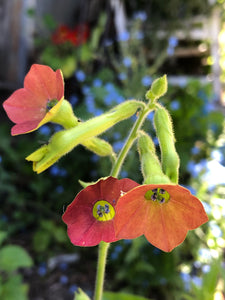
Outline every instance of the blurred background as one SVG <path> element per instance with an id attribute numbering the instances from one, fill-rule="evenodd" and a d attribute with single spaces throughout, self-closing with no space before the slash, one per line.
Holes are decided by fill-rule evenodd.
<path id="1" fill-rule="evenodd" d="M 167 73 L 169 84 L 168 93 L 160 100 L 170 112 L 174 122 L 177 150 L 181 159 L 180 184 L 188 188 L 202 201 L 210 219 L 208 223 L 189 233 L 185 242 L 170 253 L 164 253 L 151 245 L 142 237 L 132 241 L 126 240 L 113 243 L 110 248 L 105 285 L 106 290 L 131 292 L 154 300 L 223 300 L 225 287 L 225 69 L 225 0 L 144 0 L 140 1 L 100 0 L 43 0 L 0 0 L 0 99 L 2 103 L 17 89 L 23 86 L 24 77 L 33 63 L 47 64 L 54 69 L 62 69 L 65 80 L 65 96 L 72 104 L 76 115 L 83 120 L 102 113 L 114 105 L 131 98 L 142 99 L 155 78 Z M 0 299 L 5 300 L 72 300 L 79 286 L 92 297 L 96 270 L 97 247 L 87 248 L 74 247 L 69 240 L 61 216 L 66 207 L 81 189 L 78 180 L 93 181 L 110 173 L 111 164 L 108 158 L 100 158 L 79 146 L 40 176 L 34 173 L 31 164 L 23 159 L 47 141 L 59 127 L 52 124 L 43 125 L 38 131 L 25 135 L 10 137 L 11 124 L 1 106 L 0 114 Z M 127 128 L 133 124 L 132 119 L 114 127 L 102 136 L 112 144 L 116 153 L 120 150 L 128 133 Z M 127 177 L 142 183 L 137 153 L 135 145 L 123 167 L 120 178 Z M 159 141 L 154 137 L 151 113 L 144 127 L 151 134 L 157 147 Z"/>

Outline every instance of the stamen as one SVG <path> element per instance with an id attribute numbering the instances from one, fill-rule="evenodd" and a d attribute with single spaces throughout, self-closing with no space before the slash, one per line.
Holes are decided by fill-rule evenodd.
<path id="1" fill-rule="evenodd" d="M 155 188 L 157 189 L 153 189 L 146 192 L 144 196 L 146 200 L 151 200 L 158 203 L 162 204 L 168 202 L 170 198 L 170 194 L 165 190 L 161 188 Z"/>
<path id="2" fill-rule="evenodd" d="M 49 100 L 47 101 L 46 110 L 47 112 L 51 110 L 58 102 L 58 100 L 56 99 L 51 99 L 53 100 Z"/>
<path id="3" fill-rule="evenodd" d="M 115 214 L 115 211 L 113 206 L 108 202 L 104 200 L 100 200 L 95 203 L 93 207 L 93 216 L 99 221 L 108 221 L 114 218 Z"/>

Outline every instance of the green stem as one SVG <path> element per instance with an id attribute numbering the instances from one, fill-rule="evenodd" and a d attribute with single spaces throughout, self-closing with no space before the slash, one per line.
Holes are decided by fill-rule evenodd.
<path id="1" fill-rule="evenodd" d="M 98 260 L 97 266 L 97 270 L 95 286 L 94 300 L 100 300 L 102 299 L 104 280 L 105 270 L 107 253 L 110 243 L 108 243 L 101 241 L 99 245 Z"/>
<path id="2" fill-rule="evenodd" d="M 152 109 L 152 107 L 148 107 L 139 112 L 139 116 L 135 123 L 134 124 L 128 137 L 126 142 L 121 150 L 113 167 L 111 171 L 111 176 L 116 177 L 117 177 L 119 173 L 123 163 L 125 159 L 137 136 L 138 131 L 141 127 L 146 117 Z"/>

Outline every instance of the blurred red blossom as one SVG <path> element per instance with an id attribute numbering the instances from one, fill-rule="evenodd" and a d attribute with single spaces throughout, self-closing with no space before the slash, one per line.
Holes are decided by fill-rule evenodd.
<path id="1" fill-rule="evenodd" d="M 100 179 L 97 183 L 90 185 L 84 189 L 76 196 L 74 200 L 67 208 L 62 218 L 67 225 L 67 230 L 69 238 L 74 245 L 83 246 L 94 246 L 98 244 L 102 241 L 107 242 L 113 242 L 118 240 L 115 235 L 114 222 L 115 210 L 115 206 L 121 194 L 128 192 L 131 189 L 137 186 L 138 184 L 130 179 L 125 178 L 120 180 L 113 177 L 109 177 L 106 179 Z"/>
<path id="2" fill-rule="evenodd" d="M 24 134 L 35 130 L 52 119 L 52 118 L 58 111 L 64 98 L 64 82 L 62 74 L 60 70 L 54 71 L 49 66 L 34 64 L 24 79 L 24 87 L 15 91 L 8 99 L 4 101 L 3 106 L 9 118 L 17 125 L 12 126 L 11 133 L 13 135 Z"/>
<path id="3" fill-rule="evenodd" d="M 167 184 L 161 185 L 151 184 L 149 185 L 142 185 L 135 188 L 127 193 L 119 199 L 116 206 L 115 223 L 116 234 L 117 238 L 132 239 L 144 234 L 149 242 L 156 247 L 164 251 L 169 252 L 184 241 L 188 231 L 196 228 L 208 221 L 208 218 L 201 202 L 186 189 L 178 185 Z"/>
<path id="4" fill-rule="evenodd" d="M 85 43 L 87 40 L 89 36 L 89 26 L 88 28 L 87 24 L 78 24 L 73 30 L 68 27 L 69 26 L 64 25 L 60 25 L 54 33 L 53 32 L 52 38 L 52 42 L 57 45 L 64 44 L 65 42 L 69 42 L 75 46 L 79 46 Z"/>

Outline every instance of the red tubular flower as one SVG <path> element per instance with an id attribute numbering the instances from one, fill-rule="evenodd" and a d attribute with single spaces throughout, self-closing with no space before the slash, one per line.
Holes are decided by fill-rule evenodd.
<path id="1" fill-rule="evenodd" d="M 64 81 L 60 69 L 55 72 L 49 67 L 44 65 L 33 64 L 24 81 L 24 88 L 18 89 L 2 104 L 9 118 L 17 125 L 12 126 L 11 134 L 15 135 L 27 133 L 35 130 L 44 124 L 50 121 L 57 112 L 64 98 Z"/>
<path id="2" fill-rule="evenodd" d="M 69 238 L 74 245 L 83 246 L 94 246 L 98 244 L 102 241 L 111 242 L 118 240 L 115 235 L 114 225 L 115 207 L 118 199 L 123 192 L 126 192 L 138 185 L 137 183 L 127 178 L 119 180 L 109 176 L 107 179 L 102 179 L 96 183 L 87 187 L 81 191 L 67 208 L 62 218 L 67 225 L 67 230 Z"/>
<path id="3" fill-rule="evenodd" d="M 200 201 L 186 189 L 178 185 L 167 184 L 161 185 L 151 184 L 139 186 L 130 191 L 120 198 L 116 206 L 115 224 L 116 234 L 117 238 L 132 239 L 144 234 L 149 242 L 161 250 L 168 252 L 183 242 L 188 231 L 196 228 L 209 220 Z"/>
<path id="4" fill-rule="evenodd" d="M 54 33 L 53 32 L 52 38 L 52 42 L 57 45 L 60 44 L 62 44 L 68 41 L 71 41 L 71 35 L 73 35 L 72 31 L 68 26 L 64 25 L 60 25 Z"/>

